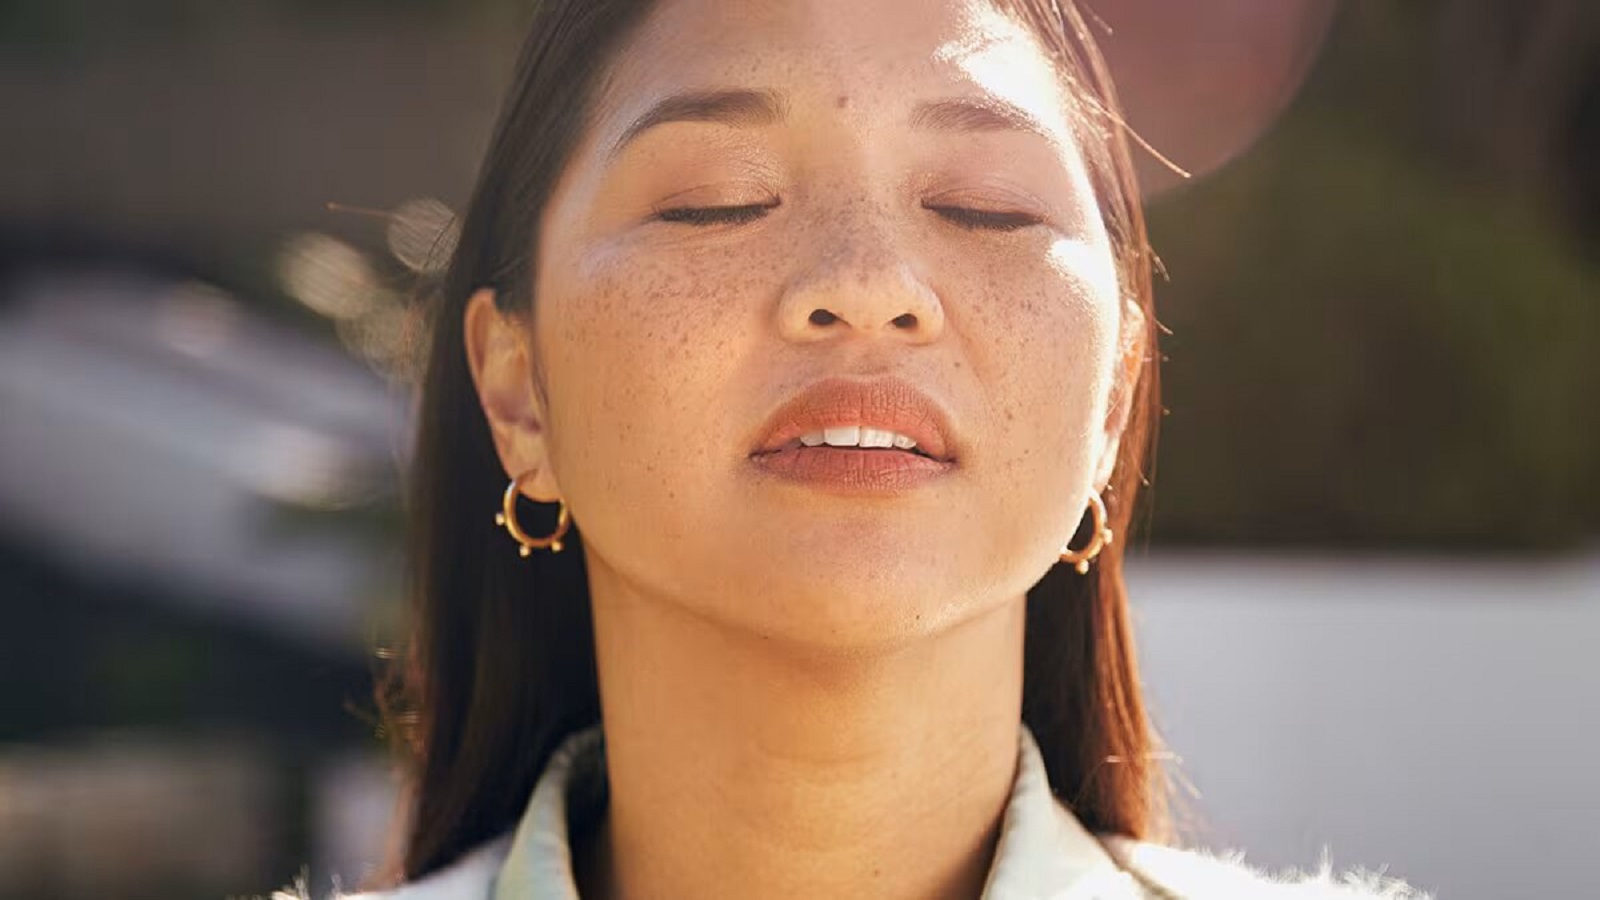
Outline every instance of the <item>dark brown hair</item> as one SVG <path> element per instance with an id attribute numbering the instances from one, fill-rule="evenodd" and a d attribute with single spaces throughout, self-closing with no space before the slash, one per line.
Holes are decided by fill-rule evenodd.
<path id="1" fill-rule="evenodd" d="M 599 720 L 600 710 L 581 532 L 569 532 L 569 552 L 520 558 L 492 518 L 508 478 L 500 466 L 468 369 L 463 340 L 463 305 L 477 287 L 494 286 L 502 309 L 533 312 L 534 256 L 542 210 L 588 116 L 591 96 L 610 58 L 651 5 L 647 0 L 543 0 L 538 7 L 437 297 L 420 400 L 420 427 L 407 496 L 413 613 L 411 638 L 378 701 L 405 764 L 405 795 L 390 867 L 377 877 L 384 883 L 415 880 L 445 866 L 466 850 L 515 826 L 551 753 L 564 737 Z M 1151 259 L 1125 131 L 1107 72 L 1081 17 L 1068 0 L 1000 0 L 995 4 L 1032 28 L 1057 60 L 1075 103 L 1083 150 L 1117 256 L 1126 309 L 1123 328 L 1143 331 L 1145 352 L 1127 401 L 1131 414 L 1106 502 L 1117 540 L 1102 551 L 1086 576 L 1058 564 L 1028 593 L 1023 718 L 1039 741 L 1054 790 L 1089 829 L 1150 839 L 1166 837 L 1165 784 L 1142 699 L 1125 596 L 1122 555 L 1158 418 L 1156 323 L 1151 303 Z"/>

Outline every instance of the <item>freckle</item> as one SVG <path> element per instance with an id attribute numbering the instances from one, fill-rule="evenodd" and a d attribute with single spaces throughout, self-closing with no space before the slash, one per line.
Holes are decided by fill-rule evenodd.
<path id="1" fill-rule="evenodd" d="M 850 101 L 848 95 L 839 95 L 836 100 L 836 107 L 840 108 L 844 108 L 848 106 Z"/>

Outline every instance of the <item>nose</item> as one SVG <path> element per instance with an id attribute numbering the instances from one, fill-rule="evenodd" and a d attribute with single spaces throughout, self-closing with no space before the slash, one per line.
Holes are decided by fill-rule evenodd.
<path id="1" fill-rule="evenodd" d="M 914 345 L 937 340 L 944 328 L 944 309 L 936 293 L 894 241 L 883 236 L 865 237 L 859 233 L 842 237 L 822 249 L 813 262 L 800 266 L 784 288 L 779 309 L 780 330 L 787 341 L 812 342 L 850 334 L 891 337 Z"/>

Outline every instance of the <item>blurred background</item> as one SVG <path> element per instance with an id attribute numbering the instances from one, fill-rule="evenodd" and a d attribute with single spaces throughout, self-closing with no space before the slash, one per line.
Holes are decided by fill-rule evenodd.
<path id="1" fill-rule="evenodd" d="M 1152 238 L 1169 276 L 1159 285 L 1165 406 L 1150 522 L 1129 569 L 1151 702 L 1178 766 L 1191 840 L 1266 866 L 1379 866 L 1452 900 L 1583 895 L 1600 836 L 1600 449 L 1600 6 L 1583 0 L 1204 0 L 1100 0 L 1092 5 L 1137 133 L 1196 177 L 1185 181 L 1144 155 Z M 406 463 L 418 317 L 413 291 L 443 264 L 530 7 L 528 0 L 143 0 L 3 0 L 0 28 L 0 896 L 52 900 L 260 895 L 305 873 L 315 894 L 359 881 L 380 851 L 394 793 L 372 716 L 371 680 L 400 623 L 397 480 Z"/>

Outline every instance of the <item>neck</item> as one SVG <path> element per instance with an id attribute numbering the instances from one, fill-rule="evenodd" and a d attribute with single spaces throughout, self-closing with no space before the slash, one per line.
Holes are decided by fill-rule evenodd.
<path id="1" fill-rule="evenodd" d="M 578 850 L 578 876 L 584 896 L 617 898 L 718 896 L 732 885 L 759 886 L 759 897 L 873 896 L 890 898 L 979 897 L 987 875 L 1014 776 L 1020 719 L 1024 609 L 1021 597 L 940 632 L 882 650 L 841 653 L 775 648 L 776 642 L 707 621 L 668 603 L 643 598 L 591 569 L 599 673 L 605 721 L 610 799 L 604 823 L 591 843 Z"/>

